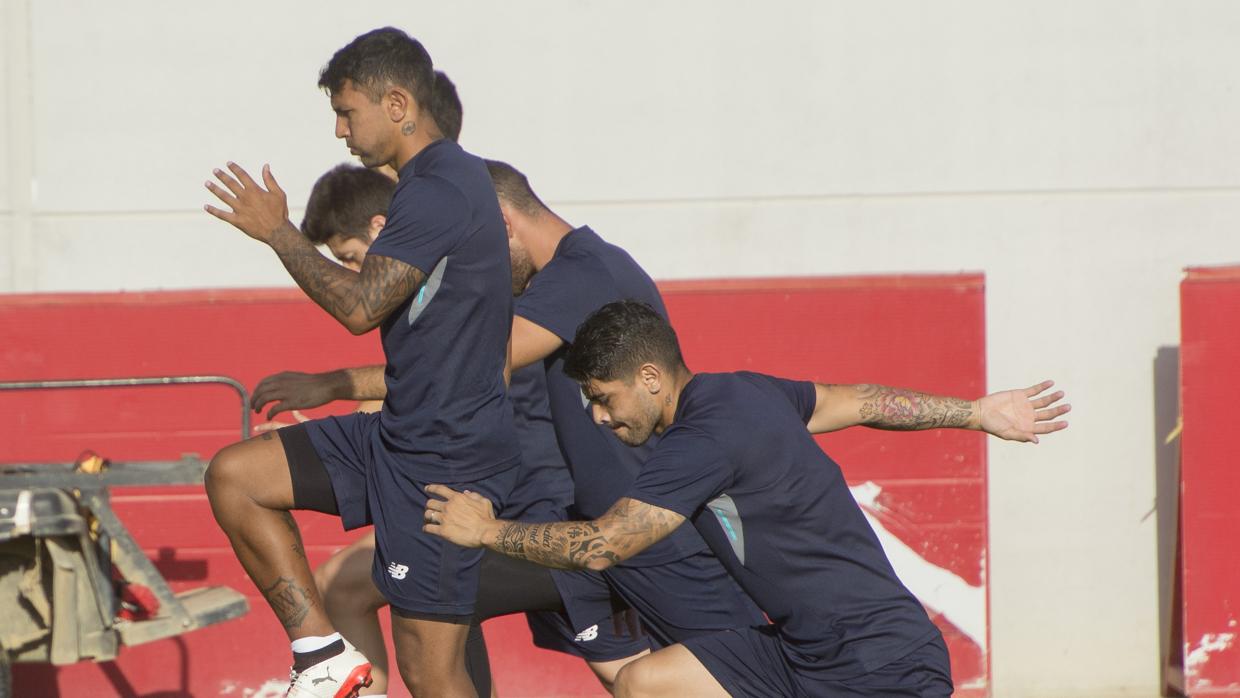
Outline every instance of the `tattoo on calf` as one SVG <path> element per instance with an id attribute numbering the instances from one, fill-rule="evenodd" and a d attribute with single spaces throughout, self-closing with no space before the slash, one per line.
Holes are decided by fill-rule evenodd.
<path id="1" fill-rule="evenodd" d="M 292 551 L 304 560 L 306 557 L 302 540 L 299 529 L 293 516 L 286 510 L 281 513 L 281 518 L 294 537 L 294 542 L 291 547 Z"/>
<path id="2" fill-rule="evenodd" d="M 261 589 L 270 606 L 285 628 L 292 630 L 300 627 L 309 613 L 311 602 L 311 597 L 308 589 L 296 584 L 295 580 L 288 577 L 279 577 L 271 586 Z"/>
<path id="3" fill-rule="evenodd" d="M 965 427 L 972 413 L 972 403 L 964 399 L 933 396 L 914 391 L 869 384 L 856 386 L 863 403 L 859 411 L 863 423 L 873 427 L 895 430 L 915 430 L 944 427 Z"/>

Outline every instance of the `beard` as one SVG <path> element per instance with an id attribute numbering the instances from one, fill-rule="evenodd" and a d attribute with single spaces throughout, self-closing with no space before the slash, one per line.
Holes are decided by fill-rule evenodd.
<path id="1" fill-rule="evenodd" d="M 636 447 L 644 445 L 652 436 L 657 421 L 659 417 L 657 406 L 653 410 L 636 413 L 624 421 L 613 421 L 609 427 L 620 441 L 629 447 Z"/>
<path id="2" fill-rule="evenodd" d="M 652 430 L 648 429 L 644 430 L 639 430 L 627 424 L 622 426 L 613 428 L 613 433 L 621 442 L 627 446 L 636 448 L 642 446 L 649 440 Z"/>
<path id="3" fill-rule="evenodd" d="M 528 285 L 530 280 L 536 271 L 529 253 L 522 247 L 514 246 L 510 248 L 512 280 L 512 293 L 514 297 L 520 295 Z"/>

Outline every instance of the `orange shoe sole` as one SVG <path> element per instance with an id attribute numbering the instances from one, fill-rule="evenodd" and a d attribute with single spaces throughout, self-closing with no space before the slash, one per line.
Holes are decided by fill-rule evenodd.
<path id="1" fill-rule="evenodd" d="M 372 684 L 371 671 L 372 665 L 368 663 L 356 666 L 350 673 L 342 683 L 341 687 L 333 698 L 357 698 L 359 691 L 363 688 L 368 687 Z"/>

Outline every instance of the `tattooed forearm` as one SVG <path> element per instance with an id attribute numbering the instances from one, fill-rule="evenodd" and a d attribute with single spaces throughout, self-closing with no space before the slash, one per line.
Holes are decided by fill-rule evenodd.
<path id="1" fill-rule="evenodd" d="M 310 593 L 308 589 L 297 584 L 291 577 L 279 577 L 272 585 L 261 590 L 274 612 L 286 629 L 295 629 L 300 627 L 309 613 L 311 601 Z"/>
<path id="2" fill-rule="evenodd" d="M 955 398 L 935 396 L 909 390 L 864 384 L 855 386 L 861 401 L 860 413 L 861 423 L 874 428 L 894 430 L 916 430 L 946 427 L 968 427 L 975 407 L 971 401 Z"/>
<path id="3" fill-rule="evenodd" d="M 604 515 L 595 521 L 579 521 L 533 524 L 506 521 L 500 526 L 495 541 L 488 546 L 499 552 L 546 566 L 570 569 L 578 568 L 603 569 L 635 555 L 667 535 L 685 520 L 680 514 L 625 497 L 619 501 Z"/>
<path id="4" fill-rule="evenodd" d="M 394 259 L 378 255 L 366 255 L 360 274 L 328 261 L 304 236 L 291 227 L 280 229 L 272 238 L 271 245 L 292 277 L 308 296 L 352 331 L 360 333 L 374 328 L 421 285 L 426 276 L 417 268 Z"/>

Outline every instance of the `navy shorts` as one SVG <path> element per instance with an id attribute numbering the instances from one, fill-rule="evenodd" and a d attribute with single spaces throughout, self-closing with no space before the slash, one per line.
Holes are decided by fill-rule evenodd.
<path id="1" fill-rule="evenodd" d="M 622 564 L 604 570 L 603 576 L 625 602 L 638 612 L 655 648 L 662 647 L 704 634 L 712 634 L 723 630 L 761 625 L 767 622 L 763 613 L 739 587 L 711 552 L 702 551 L 678 560 L 658 565 L 635 567 Z"/>
<path id="2" fill-rule="evenodd" d="M 346 531 L 373 523 L 376 540 L 373 580 L 396 614 L 408 617 L 468 623 L 473 615 L 482 549 L 467 549 L 421 531 L 427 498 L 424 489 L 427 484 L 408 475 L 383 446 L 379 433 L 379 414 L 355 413 L 302 423 L 279 430 L 292 475 L 295 507 L 339 514 Z M 519 468 L 514 467 L 479 480 L 440 483 L 459 491 L 466 488 L 489 498 L 499 511 L 514 487 Z M 323 471 L 330 481 L 330 497 L 323 492 Z"/>
<path id="3" fill-rule="evenodd" d="M 631 657 L 651 648 L 650 639 L 637 627 L 628 627 L 623 614 L 627 609 L 621 600 L 614 596 L 609 585 L 599 573 L 590 571 L 555 570 L 550 572 L 566 609 L 562 612 L 532 612 L 526 614 L 534 644 L 541 648 L 576 656 L 591 662 L 604 662 Z"/>
<path id="4" fill-rule="evenodd" d="M 649 640 L 638 628 L 627 628 L 622 613 L 628 610 L 623 601 L 613 594 L 610 587 L 599 572 L 584 570 L 563 570 L 536 566 L 487 551 L 482 566 L 482 601 L 478 611 L 489 616 L 507 611 L 525 610 L 533 642 L 538 647 L 571 655 L 593 662 L 605 662 L 631 657 L 651 648 Z M 547 499 L 527 504 L 519 494 L 514 494 L 514 502 L 500 517 L 525 521 L 563 521 L 567 517 L 563 509 Z M 546 589 L 548 580 L 553 589 L 526 596 L 511 587 L 516 584 L 531 590 Z M 528 610 L 532 608 L 551 608 L 547 595 L 553 596 L 557 610 Z M 504 597 L 504 604 L 490 599 L 494 596 Z"/>
<path id="5" fill-rule="evenodd" d="M 950 698 L 953 691 L 948 654 L 942 637 L 938 634 L 906 655 L 872 671 L 846 680 L 823 680 L 791 665 L 785 653 L 785 646 L 772 625 L 691 638 L 683 643 L 722 686 L 733 696 L 803 696 L 814 698 Z"/>

